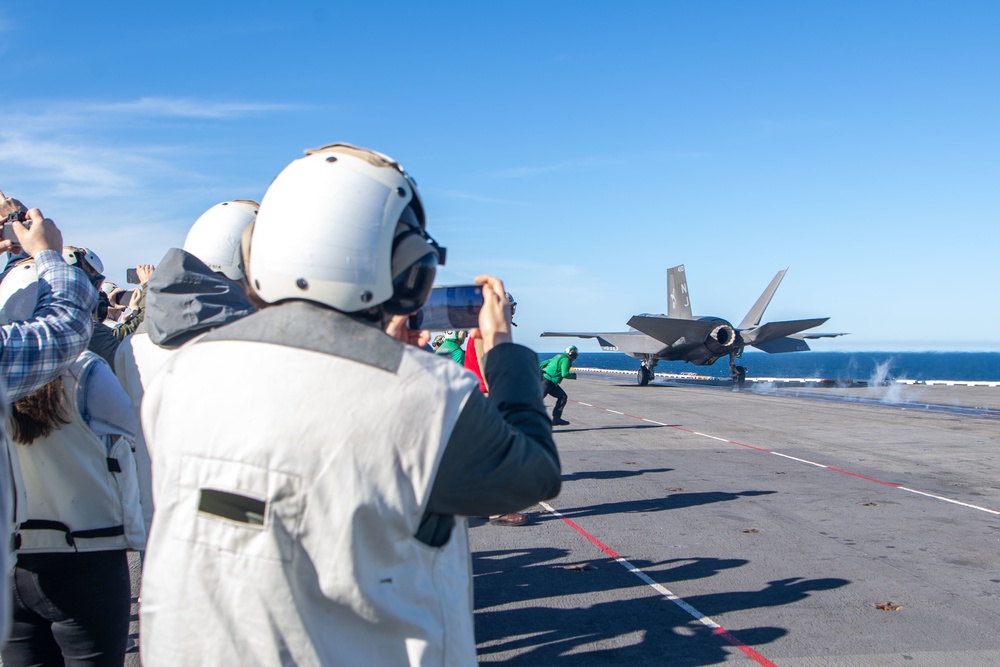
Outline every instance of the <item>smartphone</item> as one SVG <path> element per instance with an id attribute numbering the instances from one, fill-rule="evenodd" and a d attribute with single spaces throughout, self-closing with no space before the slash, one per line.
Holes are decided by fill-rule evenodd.
<path id="1" fill-rule="evenodd" d="M 119 306 L 127 306 L 131 299 L 132 295 L 132 290 L 124 290 L 114 296 L 114 303 Z"/>
<path id="2" fill-rule="evenodd" d="M 139 284 L 140 280 L 137 274 L 136 268 L 127 268 L 126 271 L 126 282 L 130 284 Z"/>
<path id="3" fill-rule="evenodd" d="M 475 328 L 479 326 L 479 314 L 483 304 L 482 285 L 460 285 L 458 286 L 436 286 L 432 288 L 429 298 L 420 311 L 410 316 L 408 324 L 411 330 L 421 329 L 435 331 Z"/>

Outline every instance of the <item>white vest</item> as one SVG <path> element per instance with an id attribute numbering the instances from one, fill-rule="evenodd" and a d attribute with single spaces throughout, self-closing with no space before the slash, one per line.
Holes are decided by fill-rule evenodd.
<path id="1" fill-rule="evenodd" d="M 64 403 L 70 423 L 61 425 L 48 436 L 36 439 L 31 445 L 15 445 L 24 485 L 26 519 L 20 523 L 15 541 L 20 553 L 84 552 L 120 549 L 143 549 L 145 539 L 131 438 L 115 437 L 110 447 L 88 427 L 78 408 L 78 395 L 86 390 L 89 374 L 102 359 L 86 350 L 61 376 L 64 386 Z"/>
<path id="2" fill-rule="evenodd" d="M 158 346 L 151 341 L 148 334 L 141 329 L 124 338 L 116 351 L 114 368 L 119 381 L 131 400 L 135 412 L 136 424 L 140 424 L 140 409 L 145 387 L 176 350 Z M 138 475 L 141 507 L 146 531 L 149 532 L 154 511 L 151 472 L 151 460 L 141 427 L 135 436 L 134 451 Z"/>
<path id="3" fill-rule="evenodd" d="M 470 559 L 465 520 L 458 517 L 448 543 L 436 549 L 415 539 L 445 445 L 466 399 L 476 388 L 476 379 L 450 360 L 399 344 L 378 331 L 316 306 L 290 304 L 268 309 L 212 333 L 174 355 L 146 389 L 142 419 L 153 460 L 156 513 L 144 568 L 141 616 L 142 660 L 146 667 L 185 665 L 476 665 Z M 267 339 L 281 326 L 280 340 L 295 341 L 295 348 Z"/>

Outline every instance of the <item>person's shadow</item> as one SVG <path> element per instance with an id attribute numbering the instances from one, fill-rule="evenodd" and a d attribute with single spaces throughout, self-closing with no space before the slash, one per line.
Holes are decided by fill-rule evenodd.
<path id="1" fill-rule="evenodd" d="M 675 603 L 651 591 L 646 584 L 609 557 L 573 564 L 555 561 L 568 555 L 565 549 L 548 548 L 474 553 L 477 644 L 480 662 L 519 665 L 565 665 L 666 664 L 684 667 L 719 664 L 731 657 L 735 649 L 723 636 L 701 623 Z M 791 578 L 772 582 L 759 591 L 740 591 L 689 597 L 686 602 L 705 615 L 794 603 L 817 591 L 846 586 L 848 580 Z M 713 576 L 722 570 L 746 565 L 743 559 L 683 558 L 654 564 L 630 561 L 659 583 L 698 579 Z M 787 634 L 787 629 L 768 626 L 728 629 L 730 635 L 746 645 L 760 647 Z M 622 591 L 620 600 L 606 601 L 605 591 Z"/>
<path id="2" fill-rule="evenodd" d="M 666 511 L 735 500 L 741 497 L 750 497 L 775 494 L 774 490 L 749 490 L 741 492 L 709 492 L 673 493 L 664 497 L 596 504 L 596 505 L 559 509 L 559 514 L 569 518 L 625 513 L 640 513 Z M 550 520 L 555 517 L 540 514 L 539 520 Z"/>

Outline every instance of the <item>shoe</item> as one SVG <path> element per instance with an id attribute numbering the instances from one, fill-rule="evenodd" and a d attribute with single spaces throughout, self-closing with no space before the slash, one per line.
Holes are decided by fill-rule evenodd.
<path id="1" fill-rule="evenodd" d="M 527 524 L 530 520 L 530 515 L 526 513 L 515 512 L 502 515 L 498 515 L 490 518 L 489 523 L 493 525 L 508 526 L 521 526 Z"/>
<path id="2" fill-rule="evenodd" d="M 555 426 L 559 426 L 568 425 L 571 423 L 561 418 L 553 418 L 552 421 L 552 425 Z"/>

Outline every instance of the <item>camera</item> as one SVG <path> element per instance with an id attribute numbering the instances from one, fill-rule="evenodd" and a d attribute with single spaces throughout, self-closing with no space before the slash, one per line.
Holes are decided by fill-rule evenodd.
<path id="1" fill-rule="evenodd" d="M 410 316 L 407 324 L 412 331 L 421 329 L 435 331 L 475 328 L 479 326 L 479 314 L 483 304 L 482 285 L 461 285 L 457 286 L 434 286 L 427 301 L 419 311 Z"/>
<path id="2" fill-rule="evenodd" d="M 16 211 L 8 214 L 6 222 L 2 226 L 2 231 L 0 231 L 0 240 L 8 240 L 14 242 L 15 244 L 19 242 L 14 232 L 13 221 L 21 222 L 26 228 L 30 227 L 31 223 L 30 219 L 26 219 L 26 211 Z"/>

